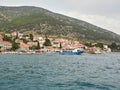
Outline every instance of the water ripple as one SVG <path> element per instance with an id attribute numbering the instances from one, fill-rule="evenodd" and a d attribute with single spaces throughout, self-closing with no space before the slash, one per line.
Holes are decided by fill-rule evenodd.
<path id="1" fill-rule="evenodd" d="M 30 55 L 0 55 L 0 90 L 120 90 L 120 66 L 120 53 L 108 53 L 110 54 L 106 54 L 94 55 L 84 54 L 80 56 L 60 55 L 56 54 L 52 54 Z"/>

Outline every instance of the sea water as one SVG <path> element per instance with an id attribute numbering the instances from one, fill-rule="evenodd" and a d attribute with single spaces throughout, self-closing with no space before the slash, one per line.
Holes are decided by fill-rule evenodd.
<path id="1" fill-rule="evenodd" d="M 47 53 L 48 54 L 42 53 L 44 54 L 32 55 L 0 55 L 0 90 L 120 90 L 120 53 L 112 53 L 96 54 L 92 54 L 72 55 L 63 55 Z"/>

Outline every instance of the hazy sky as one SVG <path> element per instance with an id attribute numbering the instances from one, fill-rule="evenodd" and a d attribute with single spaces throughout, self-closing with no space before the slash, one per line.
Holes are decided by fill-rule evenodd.
<path id="1" fill-rule="evenodd" d="M 5 6 L 24 6 L 28 5 L 26 6 L 36 6 L 44 8 L 50 10 L 54 12 L 63 14 L 69 16 L 77 18 L 91 23 L 98 26 L 112 31 L 116 33 L 120 34 L 120 0 L 0 0 L 0 5 Z"/>

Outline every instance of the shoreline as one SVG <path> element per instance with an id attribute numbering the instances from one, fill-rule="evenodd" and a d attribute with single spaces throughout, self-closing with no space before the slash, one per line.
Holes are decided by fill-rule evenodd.
<path id="1" fill-rule="evenodd" d="M 12 51 L 8 52 L 9 51 L 5 52 L 0 52 L 0 55 L 8 55 L 6 54 L 13 55 L 39 55 L 45 53 L 49 53 L 54 54 L 58 53 L 59 55 L 59 52 L 57 51 L 47 51 L 35 52 L 36 51 L 32 52 L 16 52 Z M 117 51 L 113 52 L 105 52 L 99 54 L 112 53 L 120 53 L 120 52 L 115 52 Z M 94 54 L 92 53 L 85 53 L 84 51 L 84 54 Z M 93 53 L 96 54 L 98 53 Z"/>

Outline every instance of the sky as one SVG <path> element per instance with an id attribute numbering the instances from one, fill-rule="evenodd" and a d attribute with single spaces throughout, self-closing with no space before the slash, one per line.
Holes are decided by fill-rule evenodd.
<path id="1" fill-rule="evenodd" d="M 120 0 L 0 0 L 0 6 L 35 6 L 44 8 L 54 12 L 62 14 L 79 19 L 85 21 L 103 28 L 109 30 L 118 34 L 120 34 Z"/>

